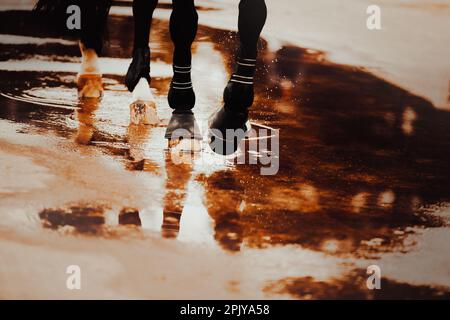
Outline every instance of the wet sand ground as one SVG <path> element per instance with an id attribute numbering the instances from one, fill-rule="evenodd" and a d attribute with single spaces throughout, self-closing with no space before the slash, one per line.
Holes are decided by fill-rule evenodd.
<path id="1" fill-rule="evenodd" d="M 191 163 L 179 165 L 173 163 L 163 137 L 170 114 L 166 99 L 171 73 L 171 46 L 166 21 L 154 20 L 152 35 L 152 86 L 157 97 L 162 124 L 156 128 L 129 126 L 128 104 L 130 96 L 121 82 L 131 51 L 131 17 L 110 16 L 110 42 L 105 51 L 104 68 L 105 93 L 101 101 L 78 101 L 74 81 L 79 61 L 77 42 L 51 40 L 53 35 L 29 25 L 27 11 L 0 12 L 2 22 L 0 34 L 34 38 L 2 38 L 0 58 L 0 124 L 3 165 L 7 173 L 0 191 L 2 254 L 8 263 L 0 268 L 1 297 L 45 297 L 230 298 L 448 298 L 450 285 L 449 229 L 450 191 L 450 112 L 435 109 L 428 101 L 354 67 L 329 63 L 321 52 L 288 45 L 273 53 L 261 40 L 260 68 L 257 73 L 256 100 L 251 113 L 252 122 L 280 130 L 279 171 L 275 176 L 260 176 L 261 165 L 239 165 L 230 160 L 220 163 L 215 155 L 204 151 Z M 236 33 L 201 26 L 193 51 L 193 76 L 198 100 L 195 110 L 197 119 L 202 125 L 221 102 L 221 93 L 231 72 L 236 43 Z M 79 294 L 64 289 L 65 268 L 55 276 L 50 271 L 69 264 L 77 264 L 77 259 L 89 272 L 90 286 Z M 382 272 L 382 290 L 371 291 L 366 288 L 366 268 L 372 264 L 380 265 Z M 35 266 L 39 279 L 31 281 L 24 264 Z M 264 151 L 250 155 L 259 158 Z M 35 38 L 50 38 L 39 43 Z M 204 160 L 216 160 L 213 165 Z"/>

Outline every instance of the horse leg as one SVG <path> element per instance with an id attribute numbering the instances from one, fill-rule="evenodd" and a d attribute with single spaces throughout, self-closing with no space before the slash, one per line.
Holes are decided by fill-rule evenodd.
<path id="1" fill-rule="evenodd" d="M 130 105 L 130 121 L 134 124 L 155 124 L 159 123 L 156 111 L 156 102 L 150 90 L 150 53 L 149 42 L 151 25 L 153 13 L 159 0 L 133 0 L 133 6 L 134 28 L 134 37 L 133 58 L 125 77 L 125 83 L 129 91 L 132 92 L 132 102 Z"/>
<path id="2" fill-rule="evenodd" d="M 267 9 L 264 0 L 241 0 L 239 6 L 239 14 L 238 25 L 240 44 L 240 48 L 239 55 L 236 62 L 237 67 L 230 80 L 224 92 L 224 101 L 226 107 L 238 111 L 243 111 L 250 107 L 253 103 L 254 94 L 253 93 L 253 79 L 256 65 L 257 53 L 257 45 L 259 37 L 266 20 L 267 14 Z"/>
<path id="3" fill-rule="evenodd" d="M 240 43 L 240 48 L 238 56 L 236 60 L 236 67 L 224 91 L 223 97 L 224 105 L 211 119 L 210 123 L 211 145 L 212 149 L 218 153 L 223 154 L 233 153 L 237 150 L 239 143 L 250 129 L 248 118 L 248 109 L 253 104 L 254 96 L 253 80 L 254 76 L 257 58 L 257 44 L 267 16 L 267 9 L 264 0 L 241 0 L 239 4 L 239 10 L 238 27 Z M 227 138 L 227 130 L 231 129 L 233 133 L 230 139 Z"/>
<path id="4" fill-rule="evenodd" d="M 80 70 L 77 76 L 77 82 L 78 94 L 79 98 L 100 98 L 103 92 L 102 77 L 98 64 L 98 57 L 97 52 L 93 49 L 87 48 L 81 40 L 79 43 L 80 49 L 82 56 L 82 60 Z"/>
<path id="5" fill-rule="evenodd" d="M 100 98 L 103 90 L 102 85 L 102 76 L 98 64 L 98 55 L 101 53 L 103 44 L 103 37 L 106 26 L 106 22 L 111 4 L 111 0 L 84 0 L 80 1 L 81 13 L 81 31 L 79 44 L 82 57 L 81 67 L 77 77 L 78 94 L 80 98 Z"/>
<path id="6" fill-rule="evenodd" d="M 197 33 L 198 25 L 198 15 L 195 7 L 194 0 L 172 0 L 173 6 L 173 10 L 170 19 L 170 33 L 172 41 L 174 45 L 173 60 L 173 70 L 174 74 L 170 86 L 168 94 L 168 101 L 169 105 L 174 111 L 168 126 L 165 137 L 169 140 L 169 144 L 178 143 L 178 139 L 200 139 L 201 137 L 194 115 L 192 111 L 196 99 L 191 80 L 191 47 Z M 190 149 L 196 148 L 194 140 L 188 143 Z M 176 139 L 172 139 L 176 129 L 183 129 L 178 132 Z"/>
<path id="7" fill-rule="evenodd" d="M 191 47 L 196 35 L 198 26 L 198 15 L 194 4 L 194 0 L 173 0 L 173 10 L 170 19 L 170 33 L 172 41 L 174 45 L 173 60 L 173 69 L 174 75 L 171 83 L 168 97 L 168 101 L 171 108 L 177 110 L 191 110 L 195 104 L 195 95 L 192 87 L 191 76 Z"/>

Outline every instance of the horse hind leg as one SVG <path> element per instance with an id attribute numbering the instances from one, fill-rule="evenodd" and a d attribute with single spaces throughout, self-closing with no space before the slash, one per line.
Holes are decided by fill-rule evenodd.
<path id="1" fill-rule="evenodd" d="M 76 79 L 79 98 L 100 98 L 103 92 L 102 75 L 99 68 L 98 61 L 98 56 L 95 50 L 87 48 L 81 41 L 79 42 L 82 59 L 79 72 Z"/>
<path id="2" fill-rule="evenodd" d="M 103 93 L 102 75 L 99 68 L 98 57 L 102 50 L 106 27 L 108 14 L 111 6 L 111 0 L 80 0 L 78 2 L 81 7 L 81 21 L 80 40 L 79 44 L 82 58 L 80 70 L 77 76 L 78 97 L 82 98 L 100 98 Z"/>
<path id="3" fill-rule="evenodd" d="M 76 80 L 79 98 L 99 98 L 102 94 L 102 90 L 101 76 L 98 65 L 98 54 L 101 50 L 107 15 L 111 4 L 111 0 L 38 0 L 33 10 L 41 22 L 48 27 L 51 27 L 52 31 L 57 31 L 62 37 L 69 36 L 77 36 L 80 40 L 80 48 L 82 59 L 80 70 L 77 75 Z M 75 4 L 81 7 L 81 30 L 70 30 L 66 28 L 67 9 L 70 4 Z"/>

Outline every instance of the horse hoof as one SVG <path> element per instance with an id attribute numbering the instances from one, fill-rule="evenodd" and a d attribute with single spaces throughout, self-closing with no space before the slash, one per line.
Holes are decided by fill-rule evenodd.
<path id="1" fill-rule="evenodd" d="M 172 114 L 165 133 L 165 138 L 169 140 L 173 138 L 193 139 L 202 140 L 202 136 L 193 112 L 189 110 L 183 111 L 175 110 Z"/>
<path id="2" fill-rule="evenodd" d="M 139 100 L 131 103 L 130 106 L 130 123 L 137 125 L 143 124 L 144 125 L 156 125 L 160 123 L 157 113 L 156 107 L 156 103 L 152 101 L 145 101 Z"/>
<path id="3" fill-rule="evenodd" d="M 248 135 L 251 129 L 250 123 L 248 120 L 248 111 L 240 112 L 226 109 L 226 107 L 223 107 L 216 112 L 211 118 L 209 124 L 209 130 L 208 135 L 210 148 L 217 154 L 226 156 L 234 154 L 238 149 L 241 143 Z"/>
<path id="4" fill-rule="evenodd" d="M 103 93 L 102 76 L 99 74 L 79 74 L 77 78 L 77 82 L 78 98 L 101 98 Z"/>
<path id="5" fill-rule="evenodd" d="M 130 122 L 134 124 L 158 125 L 160 121 L 157 115 L 156 101 L 153 96 L 148 82 L 146 78 L 141 78 L 132 93 L 133 101 L 130 105 Z"/>
<path id="6" fill-rule="evenodd" d="M 200 148 L 200 142 L 203 138 L 199 128 L 193 112 L 189 110 L 181 111 L 176 109 L 172 114 L 168 125 L 165 134 L 165 138 L 168 142 L 169 149 L 177 148 L 183 151 L 198 151 Z"/>

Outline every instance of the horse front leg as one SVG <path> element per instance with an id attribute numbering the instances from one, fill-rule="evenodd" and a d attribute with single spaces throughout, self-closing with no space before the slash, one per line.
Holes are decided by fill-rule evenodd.
<path id="1" fill-rule="evenodd" d="M 130 105 L 130 122 L 133 124 L 144 124 L 155 125 L 159 123 L 159 119 L 156 110 L 156 101 L 151 93 L 150 84 L 151 80 L 150 75 L 150 55 L 149 40 L 153 13 L 159 0 L 133 0 L 133 7 L 134 29 L 134 35 L 133 58 L 125 77 L 125 84 L 130 92 L 132 92 L 132 101 Z"/>
<path id="2" fill-rule="evenodd" d="M 229 154 L 234 153 L 237 149 L 241 140 L 245 137 L 247 132 L 251 129 L 248 120 L 248 109 L 253 104 L 254 96 L 254 77 L 257 60 L 257 44 L 267 16 L 267 8 L 264 0 L 241 0 L 239 6 L 238 31 L 239 31 L 240 47 L 238 55 L 236 59 L 236 67 L 224 91 L 223 97 L 224 103 L 224 107 L 214 114 L 210 122 L 211 148 L 216 152 L 220 154 Z"/>
<path id="3" fill-rule="evenodd" d="M 171 108 L 177 110 L 191 110 L 195 104 L 195 96 L 192 85 L 191 78 L 191 47 L 197 33 L 198 23 L 198 15 L 195 7 L 194 0 L 173 0 L 173 10 L 170 19 L 170 33 L 172 41 L 174 45 L 173 60 L 173 69 L 174 75 L 170 87 L 168 99 Z"/>
<path id="4" fill-rule="evenodd" d="M 170 19 L 170 33 L 172 41 L 174 45 L 173 60 L 173 75 L 168 94 L 168 100 L 169 106 L 174 110 L 168 125 L 165 136 L 169 141 L 170 147 L 184 139 L 185 147 L 190 150 L 198 148 L 195 140 L 201 140 L 200 130 L 197 125 L 193 112 L 191 111 L 194 107 L 196 99 L 191 78 L 191 63 L 192 57 L 191 50 L 192 44 L 196 36 L 198 27 L 198 15 L 195 6 L 194 0 L 173 0 L 173 10 Z"/>

